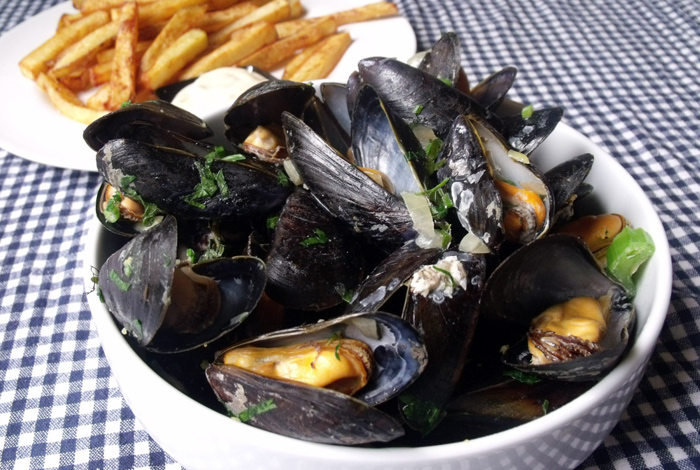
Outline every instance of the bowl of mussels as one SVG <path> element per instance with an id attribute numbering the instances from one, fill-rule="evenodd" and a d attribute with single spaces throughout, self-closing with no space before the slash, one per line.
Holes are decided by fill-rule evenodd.
<path id="1" fill-rule="evenodd" d="M 84 243 L 89 306 L 107 358 L 126 401 L 151 437 L 187 469 L 267 468 L 430 469 L 463 468 L 573 468 L 594 451 L 621 417 L 642 377 L 667 313 L 671 282 L 670 255 L 664 229 L 648 198 L 627 172 L 605 151 L 562 122 L 563 108 L 522 106 L 508 98 L 516 70 L 510 66 L 475 84 L 463 73 L 457 36 L 448 33 L 412 63 L 375 56 L 362 60 L 346 83 L 297 83 L 266 77 L 249 87 L 216 118 L 203 119 L 164 98 L 126 106 L 90 124 L 84 134 L 104 181 L 96 196 L 96 214 Z"/>

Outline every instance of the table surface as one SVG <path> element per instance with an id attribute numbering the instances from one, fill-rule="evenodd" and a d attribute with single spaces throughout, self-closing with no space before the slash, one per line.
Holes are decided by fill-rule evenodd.
<path id="1" fill-rule="evenodd" d="M 674 270 L 673 289 L 667 320 L 645 375 L 620 423 L 580 468 L 686 469 L 700 467 L 700 364 L 697 351 L 700 344 L 700 263 L 698 256 L 700 233 L 700 178 L 697 171 L 700 157 L 700 2 L 693 0 L 469 0 L 402 0 L 396 2 L 415 30 L 420 50 L 429 47 L 444 31 L 457 31 L 465 50 L 464 68 L 471 77 L 482 78 L 507 65 L 516 65 L 520 73 L 512 97 L 526 103 L 565 107 L 564 121 L 599 144 L 619 161 L 647 193 L 667 230 Z M 123 399 L 103 353 L 85 299 L 80 258 L 82 238 L 91 219 L 94 194 L 100 182 L 99 175 L 39 165 L 0 149 L 0 438 L 1 468 L 181 468 L 145 432 Z M 57 1 L 1 0 L 0 5 L 0 34 L 52 5 Z"/>

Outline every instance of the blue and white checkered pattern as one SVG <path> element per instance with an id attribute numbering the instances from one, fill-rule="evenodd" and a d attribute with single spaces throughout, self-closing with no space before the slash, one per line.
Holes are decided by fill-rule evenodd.
<path id="1" fill-rule="evenodd" d="M 506 65 L 517 65 L 519 73 L 512 97 L 536 106 L 555 105 L 566 108 L 565 121 L 608 151 L 627 169 L 649 196 L 667 229 L 674 266 L 673 292 L 667 321 L 643 380 L 622 420 L 580 469 L 687 469 L 700 467 L 700 319 L 700 176 L 700 2 L 694 0 L 591 0 L 585 1 L 525 0 L 399 0 L 399 8 L 415 29 L 420 49 L 429 47 L 444 31 L 457 31 L 464 49 L 464 66 L 474 83 Z M 102 351 L 84 297 L 79 255 L 99 180 L 97 175 L 41 166 L 0 150 L 0 411 L 0 469 L 52 469 L 181 468 L 151 440 L 124 402 Z M 4 0 L 0 5 L 0 33 L 8 30 L 57 1 Z"/>

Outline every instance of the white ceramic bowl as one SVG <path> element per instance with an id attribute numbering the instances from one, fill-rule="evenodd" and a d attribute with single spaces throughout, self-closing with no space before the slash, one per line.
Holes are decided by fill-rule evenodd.
<path id="1" fill-rule="evenodd" d="M 668 244 L 663 227 L 649 200 L 629 174 L 611 157 L 585 137 L 561 123 L 532 159 L 544 170 L 581 153 L 590 152 L 595 156 L 595 163 L 587 181 L 595 187 L 591 201 L 604 210 L 623 214 L 636 227 L 643 227 L 652 237 L 656 246 L 656 253 L 643 269 L 635 303 L 638 315 L 638 325 L 631 348 L 620 364 L 591 389 L 565 406 L 537 420 L 506 431 L 473 440 L 429 447 L 371 449 L 321 445 L 279 436 L 235 421 L 206 407 L 184 395 L 151 370 L 131 348 L 94 292 L 87 296 L 94 322 L 111 368 L 132 411 L 157 443 L 178 462 L 189 469 L 317 469 L 408 470 L 573 468 L 585 459 L 609 433 L 627 406 L 641 379 L 664 322 L 669 304 L 672 274 Z M 84 245 L 84 265 L 87 291 L 92 288 L 90 266 L 100 266 L 114 248 L 107 233 L 95 218 L 91 224 Z"/>

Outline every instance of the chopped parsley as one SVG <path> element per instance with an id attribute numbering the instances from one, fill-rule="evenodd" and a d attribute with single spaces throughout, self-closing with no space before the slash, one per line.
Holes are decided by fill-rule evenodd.
<path id="1" fill-rule="evenodd" d="M 443 166 L 445 165 L 446 160 L 438 161 L 443 145 L 443 140 L 437 137 L 430 140 L 425 148 L 426 164 L 426 170 L 428 175 L 431 175 L 437 171 Z"/>
<path id="2" fill-rule="evenodd" d="M 309 247 L 315 245 L 328 243 L 329 239 L 325 232 L 320 229 L 314 229 L 314 236 L 309 237 L 301 241 L 300 244 L 306 247 Z"/>
<path id="3" fill-rule="evenodd" d="M 217 160 L 231 162 L 236 162 L 241 161 L 246 159 L 245 155 L 239 154 L 230 154 L 225 150 L 223 146 L 215 146 L 211 152 L 205 156 L 205 160 Z"/>
<path id="4" fill-rule="evenodd" d="M 213 173 L 210 167 L 215 159 L 212 155 L 216 153 L 214 152 L 206 156 L 204 164 L 195 161 L 195 165 L 199 173 L 200 181 L 195 187 L 192 193 L 184 198 L 185 202 L 200 209 L 205 209 L 205 204 L 200 200 L 209 199 L 213 197 L 218 193 L 225 197 L 230 193 L 224 177 L 223 170 Z"/>
<path id="5" fill-rule="evenodd" d="M 132 262 L 133 258 L 129 257 L 124 260 L 123 265 L 123 271 L 126 276 L 127 277 L 131 277 L 132 271 Z"/>
<path id="6" fill-rule="evenodd" d="M 136 201 L 144 207 L 144 213 L 142 220 L 143 225 L 147 227 L 153 224 L 157 215 L 163 212 L 154 204 L 146 202 L 131 185 L 136 180 L 136 176 L 126 176 L 121 178 L 119 185 L 123 194 Z"/>
<path id="7" fill-rule="evenodd" d="M 189 247 L 186 251 L 186 255 L 188 259 L 191 264 L 195 264 L 196 262 L 196 255 L 194 250 L 190 248 Z"/>
<path id="8" fill-rule="evenodd" d="M 527 119 L 531 117 L 533 113 L 534 109 L 532 105 L 530 104 L 521 109 L 521 115 L 523 119 Z"/>
<path id="9" fill-rule="evenodd" d="M 341 361 L 341 358 L 339 354 L 339 350 L 342 344 L 342 337 L 343 339 L 341 332 L 335 332 L 328 340 L 326 344 L 329 345 L 335 341 L 337 341 L 337 344 L 335 348 L 335 358 L 339 361 Z"/>
<path id="10" fill-rule="evenodd" d="M 447 78 L 440 78 L 441 81 L 445 84 L 451 87 L 455 86 L 454 85 L 453 81 Z"/>
<path id="11" fill-rule="evenodd" d="M 236 416 L 234 414 L 233 417 L 239 420 L 244 423 L 248 422 L 254 417 L 277 408 L 276 404 L 274 403 L 274 399 L 270 399 L 257 404 L 250 407 L 246 409 Z"/>
<path id="12" fill-rule="evenodd" d="M 278 216 L 271 216 L 266 219 L 266 227 L 269 229 L 274 230 L 276 227 L 280 217 Z"/>
<path id="13" fill-rule="evenodd" d="M 421 115 L 419 114 L 423 111 L 424 107 L 423 105 L 418 105 L 414 108 L 413 113 L 416 115 Z"/>
<path id="14" fill-rule="evenodd" d="M 431 432 L 439 423 L 446 414 L 436 403 L 419 399 L 413 395 L 407 393 L 403 393 L 398 397 L 401 404 L 401 409 L 405 417 L 416 426 L 417 430 L 424 436 Z"/>
<path id="15" fill-rule="evenodd" d="M 504 371 L 504 375 L 505 375 L 519 382 L 532 385 L 541 382 L 542 380 L 541 378 L 533 374 L 531 374 L 515 369 L 511 369 Z"/>
<path id="16" fill-rule="evenodd" d="M 278 184 L 282 187 L 286 188 L 290 186 L 291 182 L 288 176 L 283 170 L 279 169 L 277 172 L 277 176 Z"/>
<path id="17" fill-rule="evenodd" d="M 103 213 L 105 220 L 110 223 L 114 223 L 118 221 L 120 217 L 120 205 L 122 201 L 121 193 L 115 192 L 111 197 L 105 206 Z"/>
<path id="18" fill-rule="evenodd" d="M 543 400 L 542 407 L 543 412 L 545 415 L 549 412 L 550 406 L 550 402 L 546 399 Z"/>
<path id="19" fill-rule="evenodd" d="M 113 269 L 109 271 L 109 277 L 115 284 L 119 289 L 125 292 L 129 290 L 130 288 L 130 283 L 126 282 L 120 278 L 118 273 Z"/>
<path id="20" fill-rule="evenodd" d="M 457 283 L 456 281 L 450 272 L 444 269 L 440 268 L 433 264 L 433 268 L 437 271 L 446 276 L 450 281 L 453 289 L 457 287 Z"/>
<path id="21" fill-rule="evenodd" d="M 123 102 L 122 102 L 120 106 L 120 108 L 125 108 L 131 105 L 132 103 L 132 101 L 131 100 L 127 100 Z"/>
<path id="22" fill-rule="evenodd" d="M 143 337 L 143 330 L 141 321 L 139 319 L 135 319 L 132 323 L 132 331 L 137 340 L 141 341 Z"/>

